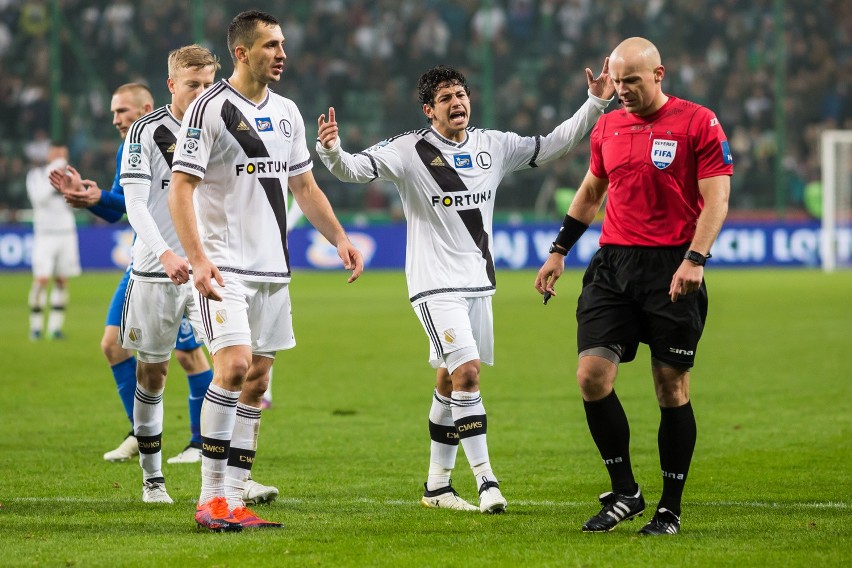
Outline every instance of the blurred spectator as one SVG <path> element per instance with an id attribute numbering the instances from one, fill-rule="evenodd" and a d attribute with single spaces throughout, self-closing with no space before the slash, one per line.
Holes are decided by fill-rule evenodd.
<path id="1" fill-rule="evenodd" d="M 506 28 L 506 14 L 502 7 L 496 2 L 484 3 L 474 14 L 471 23 L 471 27 L 474 41 L 478 43 L 482 42 L 486 43 L 495 42 L 502 39 Z"/>
<path id="2" fill-rule="evenodd" d="M 418 25 L 411 42 L 412 56 L 416 59 L 424 58 L 430 56 L 437 58 L 443 58 L 447 55 L 450 38 L 450 27 L 442 20 L 437 11 L 433 10 L 427 10 Z"/>

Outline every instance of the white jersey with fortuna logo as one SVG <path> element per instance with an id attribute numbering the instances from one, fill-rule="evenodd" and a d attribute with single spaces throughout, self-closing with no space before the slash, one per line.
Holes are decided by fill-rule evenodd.
<path id="1" fill-rule="evenodd" d="M 433 296 L 485 296 L 495 293 L 496 280 L 492 248 L 492 220 L 497 187 L 506 173 L 533 167 L 562 156 L 579 143 L 595 123 L 609 101 L 591 97 L 572 117 L 546 136 L 523 137 L 514 133 L 468 127 L 464 142 L 456 143 L 444 138 L 431 128 L 408 132 L 386 140 L 353 156 L 341 149 L 339 139 L 333 148 L 325 149 L 318 141 L 317 151 L 322 161 L 336 177 L 344 181 L 365 183 L 375 179 L 391 181 L 398 187 L 407 221 L 406 272 L 410 300 L 413 304 Z"/>
<path id="2" fill-rule="evenodd" d="M 164 106 L 135 121 L 130 128 L 124 143 L 119 181 L 125 191 L 125 197 L 129 220 L 137 234 L 133 244 L 131 278 L 147 281 L 170 281 L 158 257 L 168 249 L 180 256 L 185 256 L 168 209 L 168 193 L 172 165 L 180 123 L 172 114 L 168 106 Z M 145 208 L 135 202 L 135 195 L 147 196 Z"/>
<path id="3" fill-rule="evenodd" d="M 173 169 L 203 178 L 194 195 L 199 233 L 205 253 L 221 272 L 236 274 L 247 280 L 288 282 L 290 278 L 289 254 L 287 250 L 287 179 L 312 169 L 312 161 L 306 144 L 304 122 L 294 102 L 270 91 L 262 103 L 256 104 L 245 98 L 223 79 L 197 98 L 187 109 L 179 132 Z"/>

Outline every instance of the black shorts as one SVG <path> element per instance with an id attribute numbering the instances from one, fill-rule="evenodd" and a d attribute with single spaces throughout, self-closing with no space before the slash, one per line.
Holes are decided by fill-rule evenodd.
<path id="1" fill-rule="evenodd" d="M 671 302 L 669 291 L 672 278 L 682 261 L 687 247 L 628 247 L 607 245 L 601 248 L 593 257 L 583 278 L 583 287 L 577 306 L 577 330 L 578 352 L 618 344 L 622 347 L 621 361 L 626 362 L 634 359 L 640 342 L 648 344 L 653 357 L 676 368 L 687 369 L 693 366 L 697 345 L 702 333 L 706 319 L 708 302 L 707 290 L 703 281 L 698 291 L 679 298 L 677 302 Z"/>

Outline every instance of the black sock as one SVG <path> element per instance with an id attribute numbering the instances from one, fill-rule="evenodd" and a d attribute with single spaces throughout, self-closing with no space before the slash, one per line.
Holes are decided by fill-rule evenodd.
<path id="1" fill-rule="evenodd" d="M 613 492 L 625 495 L 634 495 L 638 490 L 632 471 L 629 453 L 630 430 L 627 418 L 622 406 L 614 390 L 609 395 L 598 401 L 583 401 L 588 425 L 594 441 L 597 446 L 607 468 L 611 481 Z"/>
<path id="2" fill-rule="evenodd" d="M 658 434 L 658 442 L 663 482 L 663 491 L 659 504 L 659 508 L 665 508 L 680 516 L 682 495 L 697 437 L 696 423 L 691 403 L 687 402 L 684 406 L 672 408 L 661 408 L 661 419 Z"/>

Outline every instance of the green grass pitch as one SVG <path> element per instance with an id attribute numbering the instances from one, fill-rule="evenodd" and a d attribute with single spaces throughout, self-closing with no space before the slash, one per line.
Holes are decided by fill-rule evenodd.
<path id="1" fill-rule="evenodd" d="M 496 366 L 482 369 L 482 391 L 489 418 L 489 449 L 510 508 L 498 516 L 421 509 L 418 504 L 428 465 L 427 417 L 433 381 L 425 337 L 407 301 L 403 274 L 367 271 L 359 282 L 347 286 L 344 272 L 299 272 L 291 285 L 298 347 L 280 354 L 275 364 L 273 408 L 264 413 L 254 477 L 281 490 L 280 500 L 257 510 L 287 526 L 282 531 L 208 535 L 194 530 L 193 511 L 200 483 L 197 465 L 163 465 L 174 506 L 143 505 L 138 463 L 106 464 L 101 455 L 116 446 L 129 428 L 99 346 L 106 307 L 119 273 L 90 273 L 72 281 L 64 342 L 27 340 L 29 274 L 3 274 L 0 283 L 0 566 L 253 566 L 840 566 L 852 563 L 852 273 L 825 274 L 804 270 L 728 271 L 707 269 L 710 315 L 691 380 L 699 437 L 684 501 L 683 532 L 678 537 L 642 538 L 635 535 L 644 520 L 624 523 L 610 534 L 582 534 L 579 525 L 597 511 L 596 495 L 609 489 L 605 471 L 588 432 L 575 379 L 575 306 L 581 273 L 568 271 L 559 284 L 559 296 L 544 307 L 532 286 L 534 273 L 501 271 L 495 300 Z M 632 423 L 632 461 L 651 508 L 661 490 L 656 443 L 658 417 L 645 347 L 636 361 L 622 367 L 616 388 Z M 173 363 L 165 398 L 164 458 L 178 452 L 188 441 L 185 376 Z M 475 501 L 475 483 L 461 451 L 453 481 L 462 496 Z"/>

